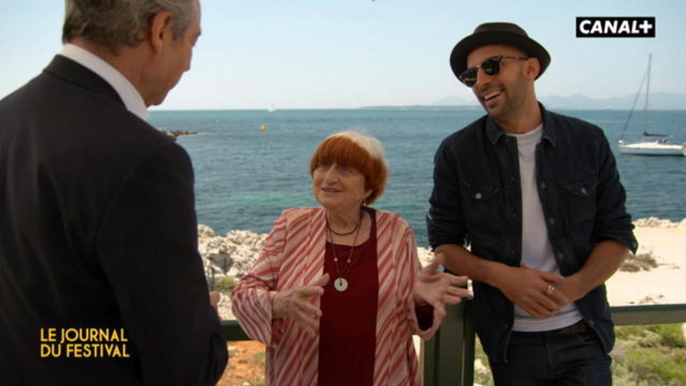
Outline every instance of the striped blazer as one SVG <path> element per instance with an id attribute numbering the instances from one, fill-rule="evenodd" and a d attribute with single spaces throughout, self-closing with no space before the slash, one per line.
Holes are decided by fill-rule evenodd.
<path id="1" fill-rule="evenodd" d="M 287 209 L 275 222 L 274 226 L 258 259 L 248 273 L 242 278 L 232 294 L 232 305 L 234 314 L 242 327 L 250 337 L 267 345 L 266 377 L 268 385 L 318 385 L 318 364 L 319 336 L 311 336 L 290 319 L 285 318 L 272 320 L 272 299 L 276 292 L 306 285 L 323 274 L 326 241 L 325 232 L 325 211 L 321 208 Z M 421 385 L 417 359 L 411 336 L 417 334 L 424 339 L 431 338 L 442 321 L 434 319 L 432 327 L 422 332 L 418 325 L 413 298 L 413 284 L 421 267 L 418 259 L 415 238 L 409 225 L 399 216 L 392 213 L 376 210 L 379 295 L 377 308 L 374 386 Z"/>

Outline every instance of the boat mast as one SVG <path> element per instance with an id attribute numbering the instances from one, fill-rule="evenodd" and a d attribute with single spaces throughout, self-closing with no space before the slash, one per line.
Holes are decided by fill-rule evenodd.
<path id="1" fill-rule="evenodd" d="M 643 115 L 644 127 L 644 133 L 648 132 L 647 131 L 648 125 L 648 112 L 649 102 L 650 82 L 651 66 L 652 58 L 652 54 L 649 54 L 649 60 L 647 72 L 646 92 L 645 101 L 644 111 Z"/>
<path id="2" fill-rule="evenodd" d="M 653 54 L 649 54 L 649 65 L 642 79 L 636 94 L 630 110 L 626 121 L 623 128 L 620 138 L 620 142 L 623 142 L 624 137 L 630 122 L 639 98 L 644 84 L 650 75 L 650 66 L 652 55 Z M 646 119 L 648 103 L 648 89 L 646 92 L 646 101 L 644 115 L 644 131 L 646 126 Z"/>

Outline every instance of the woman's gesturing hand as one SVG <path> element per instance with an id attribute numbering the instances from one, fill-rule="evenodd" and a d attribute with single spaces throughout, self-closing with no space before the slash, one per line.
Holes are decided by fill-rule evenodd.
<path id="1" fill-rule="evenodd" d="M 467 284 L 468 277 L 464 276 L 457 276 L 447 273 L 439 272 L 438 267 L 443 264 L 444 255 L 439 253 L 435 256 L 434 260 L 420 271 L 415 282 L 413 295 L 416 304 L 427 303 L 433 306 L 435 309 L 440 310 L 444 313 L 444 304 L 459 304 L 462 298 L 470 295 L 469 291 L 465 288 L 460 288 Z"/>
<path id="2" fill-rule="evenodd" d="M 320 296 L 325 292 L 323 288 L 329 280 L 329 275 L 325 274 L 310 284 L 288 290 L 278 292 L 274 295 L 272 307 L 272 319 L 287 318 L 292 319 L 307 331 L 315 335 L 318 327 L 318 320 L 321 315 L 321 310 L 312 303 L 312 298 Z"/>
<path id="3" fill-rule="evenodd" d="M 220 323 L 222 322 L 222 318 L 219 312 L 219 303 L 221 299 L 221 293 L 216 291 L 211 291 L 210 294 L 210 304 L 215 310 L 216 311 L 219 318 Z"/>

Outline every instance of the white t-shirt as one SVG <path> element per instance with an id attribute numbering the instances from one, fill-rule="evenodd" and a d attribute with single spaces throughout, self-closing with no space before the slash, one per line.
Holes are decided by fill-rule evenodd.
<path id="1" fill-rule="evenodd" d="M 560 273 L 551 245 L 539 196 L 537 186 L 535 154 L 536 148 L 542 137 L 542 124 L 535 129 L 523 134 L 507 134 L 517 139 L 522 201 L 522 261 L 527 267 L 556 274 Z M 543 318 L 534 318 L 521 308 L 515 305 L 515 317 L 513 331 L 547 331 L 566 327 L 579 321 L 582 317 L 573 303 L 563 308 L 554 316 Z"/>

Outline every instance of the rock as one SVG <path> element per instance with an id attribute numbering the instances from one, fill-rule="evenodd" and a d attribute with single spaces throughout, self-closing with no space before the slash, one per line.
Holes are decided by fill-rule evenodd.
<path id="1" fill-rule="evenodd" d="M 232 320 L 236 318 L 232 312 L 231 299 L 230 294 L 222 294 L 218 307 L 218 312 L 221 318 L 225 320 Z"/>
<path id="2" fill-rule="evenodd" d="M 264 246 L 267 234 L 257 234 L 252 232 L 239 230 L 234 230 L 227 233 L 224 239 L 226 244 L 230 246 L 232 254 L 231 256 L 232 262 L 231 268 L 227 273 L 228 275 L 240 278 L 248 271 L 258 257 Z"/>
<path id="3" fill-rule="evenodd" d="M 686 229 L 685 219 L 678 223 L 673 222 L 669 220 L 656 218 L 657 217 L 650 217 L 648 218 L 637 219 L 634 223 L 636 227 L 659 228 L 672 228 L 681 227 L 682 223 Z"/>
<path id="4" fill-rule="evenodd" d="M 658 264 L 656 260 L 653 256 L 652 250 L 641 247 L 635 256 L 632 252 L 631 252 L 620 266 L 618 270 L 626 272 L 637 272 L 642 270 L 649 271 L 654 268 L 657 268 Z"/>
<path id="5" fill-rule="evenodd" d="M 198 249 L 204 261 L 206 269 L 206 273 L 211 276 L 217 274 L 226 275 L 232 267 L 233 263 L 232 255 L 237 246 L 229 244 L 223 238 L 214 236 L 215 237 L 199 237 L 198 244 Z"/>
<path id="6" fill-rule="evenodd" d="M 632 261 L 624 261 L 619 268 L 620 271 L 627 272 L 637 272 L 641 270 L 641 268 L 639 265 Z"/>
<path id="7" fill-rule="evenodd" d="M 661 295 L 657 295 L 654 297 L 650 295 L 646 296 L 638 301 L 639 306 L 640 305 L 651 304 L 659 304 L 661 303 L 660 299 L 664 298 L 664 296 L 660 294 Z"/>
<path id="8" fill-rule="evenodd" d="M 168 130 L 164 128 L 157 128 L 157 130 L 167 135 L 175 140 L 180 136 L 193 135 L 198 133 L 194 131 L 178 130 Z"/>
<path id="9" fill-rule="evenodd" d="M 198 224 L 198 235 L 199 239 L 201 239 L 211 237 L 215 237 L 215 234 L 212 228 L 208 226 L 202 224 Z"/>
<path id="10" fill-rule="evenodd" d="M 214 283 L 225 277 L 240 278 L 250 269 L 263 247 L 267 234 L 260 235 L 252 232 L 235 230 L 227 233 L 225 237 L 217 236 L 210 226 L 199 224 L 198 229 L 198 249 L 201 256 L 210 288 L 214 288 Z M 223 319 L 235 319 L 231 307 L 230 293 L 223 293 L 219 305 L 219 312 Z"/>

